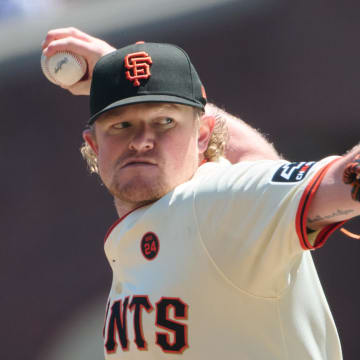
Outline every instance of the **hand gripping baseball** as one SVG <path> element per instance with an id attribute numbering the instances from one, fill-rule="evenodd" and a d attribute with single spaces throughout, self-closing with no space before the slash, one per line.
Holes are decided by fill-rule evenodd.
<path id="1" fill-rule="evenodd" d="M 84 77 L 73 85 L 57 84 L 66 89 L 75 95 L 89 95 L 93 69 L 97 61 L 103 56 L 115 50 L 115 49 L 103 40 L 93 37 L 73 27 L 62 28 L 51 30 L 48 33 L 42 45 L 43 55 L 50 59 L 55 53 L 71 53 L 83 58 L 87 65 L 87 72 Z"/>

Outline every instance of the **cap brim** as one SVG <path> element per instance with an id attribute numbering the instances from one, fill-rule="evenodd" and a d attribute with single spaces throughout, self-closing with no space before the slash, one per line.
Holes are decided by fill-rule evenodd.
<path id="1" fill-rule="evenodd" d="M 143 95 L 131 97 L 117 101 L 107 106 L 103 109 L 95 114 L 90 118 L 88 123 L 89 125 L 93 124 L 98 117 L 104 113 L 112 109 L 123 106 L 128 105 L 140 103 L 160 102 L 181 104 L 196 107 L 204 110 L 205 106 L 204 104 L 196 102 L 183 98 L 175 96 L 163 95 L 155 95 Z"/>

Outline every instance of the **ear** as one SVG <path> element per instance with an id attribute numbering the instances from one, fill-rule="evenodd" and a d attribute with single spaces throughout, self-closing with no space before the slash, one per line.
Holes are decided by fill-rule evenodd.
<path id="1" fill-rule="evenodd" d="M 84 140 L 92 149 L 94 151 L 97 156 L 98 154 L 98 145 L 96 141 L 96 139 L 93 132 L 89 129 L 85 129 L 82 134 L 82 136 Z"/>
<path id="2" fill-rule="evenodd" d="M 198 140 L 198 143 L 199 153 L 202 154 L 207 150 L 208 144 L 215 125 L 215 117 L 211 115 L 203 115 L 200 121 Z"/>

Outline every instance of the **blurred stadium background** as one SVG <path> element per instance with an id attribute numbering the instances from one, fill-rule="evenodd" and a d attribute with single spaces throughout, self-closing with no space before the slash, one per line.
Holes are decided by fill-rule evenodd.
<path id="1" fill-rule="evenodd" d="M 359 123 L 360 3 L 353 0 L 305 0 L 296 2 L 284 0 L 183 0 L 178 2 L 166 0 L 103 0 L 0 0 L 0 94 L 1 102 L 0 141 L 1 157 L 0 248 L 1 284 L 0 307 L 2 324 L 0 358 L 16 360 L 91 360 L 102 359 L 102 330 L 105 304 L 112 276 L 103 254 L 103 235 L 116 218 L 111 199 L 95 176 L 89 175 L 78 151 L 82 141 L 81 134 L 88 117 L 87 98 L 73 96 L 48 82 L 40 71 L 40 45 L 48 30 L 57 27 L 75 26 L 118 47 L 140 40 L 176 43 L 188 51 L 205 85 L 210 100 L 236 114 L 265 133 L 288 160 L 316 160 L 329 154 L 342 153 L 359 142 Z M 360 347 L 358 339 L 360 291 L 358 286 L 360 243 L 336 232 L 322 249 L 313 254 L 341 336 L 345 359 L 358 359 Z M 360 233 L 360 221 L 349 222 L 348 228 Z"/>

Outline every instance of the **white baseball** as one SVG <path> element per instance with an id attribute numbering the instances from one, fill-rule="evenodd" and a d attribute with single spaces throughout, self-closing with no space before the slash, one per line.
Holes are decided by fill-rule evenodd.
<path id="1" fill-rule="evenodd" d="M 52 57 L 47 57 L 42 54 L 41 59 L 41 68 L 43 72 L 47 79 L 55 84 L 62 86 L 69 86 L 73 85 L 79 81 L 86 73 L 87 69 L 87 64 L 85 59 L 81 56 L 73 53 L 67 52 L 56 52 Z"/>

